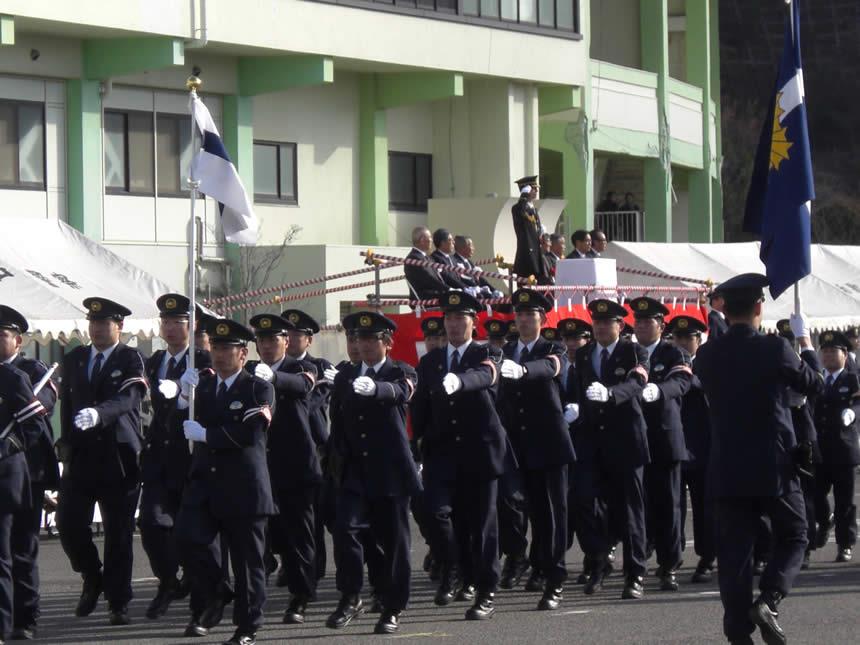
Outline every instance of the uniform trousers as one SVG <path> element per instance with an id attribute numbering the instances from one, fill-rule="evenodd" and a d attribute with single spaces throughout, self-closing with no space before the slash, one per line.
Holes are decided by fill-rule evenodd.
<path id="1" fill-rule="evenodd" d="M 216 517 L 207 503 L 195 505 L 184 505 L 181 509 L 177 521 L 176 531 L 181 557 L 191 576 L 191 609 L 193 618 L 199 618 L 205 608 L 213 602 L 224 578 L 220 545 L 226 543 L 233 572 L 235 593 L 233 607 L 233 623 L 244 633 L 254 633 L 263 623 L 263 608 L 266 598 L 266 577 L 264 561 L 266 516 Z"/>
<path id="2" fill-rule="evenodd" d="M 681 484 L 681 462 L 671 462 L 669 463 L 651 463 L 645 466 L 644 475 L 646 502 L 647 540 L 655 546 L 658 564 L 665 569 L 673 569 L 680 564 L 682 551 L 680 510 Z"/>
<path id="3" fill-rule="evenodd" d="M 181 491 L 171 490 L 156 482 L 144 484 L 141 493 L 139 519 L 142 546 L 148 557 L 153 574 L 163 583 L 168 583 L 176 579 L 180 564 L 178 549 L 173 531 L 173 527 L 181 504 Z"/>
<path id="4" fill-rule="evenodd" d="M 498 481 L 498 497 L 497 501 L 499 534 L 499 546 L 502 555 L 514 557 L 524 557 L 528 546 L 527 532 L 528 528 L 527 502 L 522 474 L 519 469 L 510 468 L 503 473 Z"/>
<path id="5" fill-rule="evenodd" d="M 828 494 L 832 488 L 834 498 L 833 511 L 836 542 L 840 548 L 850 548 L 855 545 L 857 538 L 857 508 L 854 502 L 855 492 L 855 465 L 820 465 L 816 471 L 815 482 L 815 508 L 816 520 L 819 525 L 828 526 L 830 521 L 831 507 L 828 498 Z"/>
<path id="6" fill-rule="evenodd" d="M 528 503 L 528 514 L 532 529 L 532 548 L 530 554 L 530 565 L 543 574 L 549 588 L 559 587 L 567 577 L 565 561 L 565 553 L 567 549 L 567 526 L 568 464 L 538 470 L 524 470 L 523 475 Z"/>
<path id="7" fill-rule="evenodd" d="M 317 543 L 315 513 L 317 508 L 319 485 L 313 485 L 296 488 L 276 491 L 275 496 L 280 513 L 270 519 L 273 552 L 281 554 L 289 591 L 295 595 L 310 597 L 315 593 L 317 580 L 316 568 L 318 561 L 316 557 Z"/>
<path id="8" fill-rule="evenodd" d="M 686 526 L 687 504 L 687 497 L 685 491 L 689 489 L 690 504 L 692 515 L 694 552 L 699 558 L 712 563 L 716 556 L 714 519 L 710 500 L 707 499 L 705 491 L 706 481 L 706 470 L 702 468 L 690 468 L 682 471 L 681 514 L 681 527 Z M 682 537 L 682 546 L 685 541 Z"/>
<path id="9" fill-rule="evenodd" d="M 133 554 L 134 513 L 137 506 L 140 490 L 136 482 L 132 485 L 119 483 L 112 485 L 73 479 L 65 475 L 61 478 L 56 516 L 61 544 L 74 571 L 82 574 L 84 578 L 98 575 L 103 567 L 98 550 L 93 541 L 91 526 L 96 501 L 99 505 L 104 529 L 104 560 L 103 583 L 105 596 L 111 609 L 119 610 L 125 608 L 133 596 L 131 585 Z"/>
<path id="10" fill-rule="evenodd" d="M 724 608 L 724 633 L 729 640 L 743 638 L 754 631 L 754 624 L 749 620 L 748 611 L 752 603 L 753 587 L 753 555 L 760 518 L 765 514 L 771 521 L 773 551 L 758 586 L 763 591 L 776 591 L 784 595 L 788 594 L 800 569 L 807 544 L 805 511 L 802 493 L 798 488 L 778 497 L 724 498 L 715 500 L 717 540 L 718 576 L 721 598 Z"/>
<path id="11" fill-rule="evenodd" d="M 20 628 L 35 625 L 40 615 L 40 579 L 38 562 L 39 546 L 39 537 L 45 488 L 41 483 L 31 483 L 31 504 L 17 511 L 13 517 L 11 533 L 11 547 L 13 590 L 13 627 Z"/>

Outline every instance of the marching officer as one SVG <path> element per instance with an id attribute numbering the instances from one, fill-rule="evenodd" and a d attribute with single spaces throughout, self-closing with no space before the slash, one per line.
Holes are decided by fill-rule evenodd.
<path id="1" fill-rule="evenodd" d="M 512 295 L 519 341 L 507 343 L 503 350 L 504 359 L 500 369 L 502 380 L 500 397 L 503 405 L 504 426 L 508 430 L 523 477 L 533 534 L 530 558 L 533 571 L 537 569 L 547 582 L 537 609 L 554 610 L 560 606 L 566 575 L 568 466 L 575 461 L 575 455 L 562 408 L 559 385 L 563 351 L 561 347 L 540 337 L 540 330 L 551 304 L 543 294 L 529 289 L 520 289 Z"/>
<path id="2" fill-rule="evenodd" d="M 215 319 L 206 327 L 211 340 L 213 373 L 199 374 L 197 370 L 186 370 L 180 380 L 182 390 L 177 402 L 178 410 L 188 409 L 190 390 L 196 387 L 195 418 L 183 421 L 184 438 L 193 443 L 192 461 L 175 529 L 183 560 L 191 576 L 191 622 L 185 631 L 185 636 L 204 636 L 207 632 L 204 611 L 217 606 L 223 609 L 216 592 L 223 575 L 215 540 L 222 534 L 229 549 L 235 584 L 233 620 L 237 630 L 227 642 L 231 645 L 253 645 L 256 641 L 256 632 L 263 622 L 263 605 L 266 599 L 264 553 L 266 520 L 275 510 L 266 458 L 266 432 L 272 418 L 273 390 L 271 384 L 243 370 L 247 354 L 247 343 L 254 338 L 250 330 L 233 320 Z"/>
<path id="3" fill-rule="evenodd" d="M 497 348 L 500 349 L 505 345 L 508 328 L 508 322 L 504 320 L 495 318 L 490 318 L 484 322 L 484 328 L 487 335 L 488 344 Z"/>
<path id="4" fill-rule="evenodd" d="M 383 610 L 374 630 L 378 634 L 395 633 L 399 628 L 400 614 L 408 603 L 410 582 L 410 563 L 409 498 L 422 489 L 406 432 L 406 406 L 414 392 L 416 376 L 411 366 L 387 358 L 396 324 L 379 313 L 367 311 L 348 315 L 342 325 L 357 334 L 362 363 L 339 371 L 334 380 L 334 389 L 337 405 L 331 411 L 337 449 L 343 460 L 342 480 L 338 498 L 334 544 L 337 563 L 337 587 L 342 595 L 337 607 L 327 620 L 327 627 L 334 629 L 342 629 L 365 610 L 360 595 L 363 584 L 364 559 L 362 533 L 369 528 L 385 552 L 385 583 L 382 590 L 378 590 Z"/>
<path id="5" fill-rule="evenodd" d="M 725 334 L 728 330 L 728 326 L 724 312 L 724 298 L 721 292 L 720 286 L 717 286 L 708 293 L 708 298 L 710 309 L 708 316 L 708 340 L 713 340 Z"/>
<path id="6" fill-rule="evenodd" d="M 528 176 L 515 181 L 520 191 L 520 198 L 512 208 L 512 214 L 514 230 L 517 240 L 517 245 L 513 271 L 520 276 L 535 276 L 538 284 L 551 284 L 552 280 L 546 258 L 541 248 L 540 240 L 541 236 L 545 231 L 534 203 L 538 199 L 539 187 L 537 176 Z"/>
<path id="7" fill-rule="evenodd" d="M 53 437 L 49 422 L 57 397 L 57 390 L 52 380 L 48 380 L 39 392 L 34 393 L 46 412 L 42 415 L 36 415 L 32 417 L 39 424 L 41 431 L 37 441 L 27 449 L 26 454 L 31 490 L 29 506 L 14 515 L 11 532 L 11 561 L 14 597 L 13 629 L 10 638 L 30 640 L 35 637 L 40 610 L 38 552 L 44 494 L 46 490 L 55 490 L 59 483 L 59 470 L 53 447 Z M 0 362 L 5 363 L 23 372 L 35 387 L 48 372 L 48 368 L 40 361 L 23 356 L 20 351 L 24 336 L 30 327 L 25 317 L 11 307 L 0 305 Z M 1 629 L 0 636 L 7 634 L 8 629 Z"/>
<path id="8" fill-rule="evenodd" d="M 860 385 L 857 374 L 846 370 L 846 361 L 851 341 L 840 331 L 827 331 L 820 335 L 820 351 L 824 370 L 825 388 L 815 401 L 815 421 L 819 434 L 822 462 L 816 472 L 815 483 L 815 515 L 819 526 L 817 545 L 820 549 L 826 544 L 831 526 L 831 516 L 835 525 L 837 549 L 836 562 L 849 562 L 852 558 L 852 551 L 857 539 L 857 513 L 855 501 L 855 469 L 860 463 L 860 439 L 857 417 L 860 412 Z M 832 516 L 828 496 L 832 487 L 834 502 Z"/>
<path id="9" fill-rule="evenodd" d="M 692 375 L 690 382 L 690 388 L 682 398 L 681 415 L 686 453 L 682 468 L 681 507 L 681 527 L 685 526 L 687 506 L 685 490 L 689 489 L 692 515 L 694 550 L 699 559 L 691 579 L 693 583 L 710 583 L 716 557 L 715 532 L 712 509 L 706 495 L 706 477 L 711 435 L 708 403 L 698 376 Z M 687 353 L 693 365 L 703 334 L 708 329 L 703 322 L 692 316 L 680 315 L 672 318 L 666 329 L 672 335 L 674 344 Z"/>
<path id="10" fill-rule="evenodd" d="M 27 582 L 37 586 L 22 598 L 21 616 L 27 616 L 31 622 L 25 623 L 27 632 L 22 625 L 12 629 L 19 614 L 17 590 L 12 578 L 21 568 L 16 556 L 21 550 L 14 543 L 16 522 L 22 524 L 17 533 L 32 533 L 33 505 L 41 509 L 41 498 L 33 501 L 26 454 L 35 450 L 43 439 L 44 427 L 41 420 L 47 412 L 34 392 L 28 375 L 11 364 L 12 355 L 0 362 L 0 459 L 0 641 L 14 634 L 14 638 L 33 638 L 38 611 L 38 578 L 32 578 L 32 570 L 22 572 L 30 576 Z M 12 347 L 21 346 L 14 338 L 27 330 L 26 320 L 16 311 L 4 306 L 0 311 L 2 330 L 0 334 L 0 351 L 6 356 Z M 28 551 L 24 556 L 30 556 L 33 551 Z"/>
<path id="11" fill-rule="evenodd" d="M 444 326 L 442 317 L 433 316 L 422 319 L 421 324 L 422 334 L 424 339 L 426 354 L 434 349 L 446 346 L 447 342 L 446 330 Z"/>
<path id="12" fill-rule="evenodd" d="M 785 642 L 785 635 L 778 623 L 777 605 L 790 590 L 802 563 L 807 542 L 803 499 L 792 455 L 796 440 L 787 403 L 786 387 L 810 396 L 822 390 L 824 380 L 802 360 L 782 337 L 761 335 L 758 331 L 762 317 L 763 289 L 770 283 L 764 275 L 743 273 L 721 284 L 729 330 L 725 335 L 703 345 L 698 352 L 694 367 L 711 405 L 712 435 L 709 469 L 709 490 L 714 502 L 717 529 L 718 577 L 724 612 L 724 633 L 732 643 L 752 643 L 750 633 L 758 626 L 766 643 Z M 774 551 L 759 582 L 760 596 L 752 603 L 752 557 L 757 525 L 762 514 L 771 518 Z M 812 351 L 808 329 L 802 316 L 791 316 L 792 329 L 803 351 Z"/>
<path id="13" fill-rule="evenodd" d="M 316 592 L 315 502 L 322 477 L 321 465 L 310 429 L 308 398 L 316 383 L 316 368 L 312 363 L 295 359 L 287 354 L 289 340 L 288 331 L 294 326 L 276 314 L 263 313 L 251 318 L 250 323 L 255 335 L 260 361 L 249 361 L 244 369 L 274 386 L 274 415 L 268 432 L 267 459 L 273 492 L 279 511 L 269 522 L 274 549 L 280 556 L 291 598 L 282 621 L 289 624 L 303 623 L 307 605 Z"/>
<path id="14" fill-rule="evenodd" d="M 189 299 L 179 294 L 171 293 L 160 296 L 156 302 L 160 315 L 160 335 L 168 345 L 166 349 L 157 351 L 145 362 L 145 372 L 149 383 L 155 385 L 150 394 L 153 412 L 152 422 L 146 434 L 140 460 L 142 489 L 139 514 L 142 545 L 149 559 L 152 570 L 159 581 L 158 591 L 146 610 L 146 618 L 155 619 L 164 615 L 172 601 L 187 595 L 187 586 L 181 585 L 177 577 L 180 562 L 173 529 L 180 506 L 182 491 L 191 461 L 190 453 L 182 431 L 182 419 L 176 409 L 176 397 L 179 391 L 179 381 L 188 364 L 189 334 Z M 202 370 L 212 366 L 208 351 L 195 347 L 195 367 Z"/>
<path id="15" fill-rule="evenodd" d="M 424 498 L 429 516 L 434 551 L 443 564 L 443 578 L 435 598 L 436 605 L 448 605 L 472 582 L 477 589 L 473 605 L 466 613 L 466 620 L 489 619 L 495 611 L 494 598 L 499 579 L 497 498 L 498 478 L 504 470 L 507 445 L 506 437 L 495 408 L 495 392 L 498 382 L 501 353 L 497 348 L 472 342 L 472 333 L 480 305 L 471 295 L 461 292 L 449 292 L 440 297 L 448 343 L 428 353 L 420 360 L 417 371 L 418 385 L 410 406 L 414 435 L 422 440 Z"/>
<path id="16" fill-rule="evenodd" d="M 680 567 L 682 550 L 680 513 L 681 493 L 681 462 L 687 457 L 681 418 L 681 400 L 689 390 L 692 373 L 689 354 L 661 338 L 665 328 L 664 319 L 670 312 L 662 303 L 650 297 L 638 297 L 630 301 L 634 317 L 634 328 L 638 343 L 647 351 L 649 359 L 649 381 L 642 391 L 643 411 L 647 426 L 650 463 L 645 467 L 646 515 L 648 542 L 654 544 L 656 550 L 661 591 L 674 591 L 678 589 L 676 570 Z"/>
<path id="17" fill-rule="evenodd" d="M 581 426 L 577 430 L 581 438 L 577 480 L 583 491 L 577 495 L 577 526 L 580 541 L 590 566 L 585 592 L 590 595 L 601 589 L 613 540 L 610 536 L 620 536 L 623 545 L 625 581 L 621 599 L 640 599 L 644 594 L 643 577 L 646 572 L 646 538 L 643 469 L 650 460 L 646 424 L 639 400 L 648 376 L 648 355 L 644 348 L 620 336 L 627 311 L 622 305 L 608 299 L 595 299 L 587 305 L 593 324 L 594 341 L 576 351 L 574 365 L 575 384 L 568 387 L 575 407 L 566 410 L 569 423 L 582 416 Z"/>
<path id="18" fill-rule="evenodd" d="M 132 573 L 134 517 L 140 490 L 139 454 L 142 446 L 140 427 L 140 404 L 147 390 L 143 359 L 137 351 L 120 342 L 123 320 L 132 313 L 126 307 L 104 298 L 85 298 L 91 345 L 77 347 L 65 355 L 62 363 L 61 408 L 61 434 L 58 451 L 63 467 L 56 517 L 61 543 L 73 569 L 83 576 L 83 589 L 75 612 L 77 616 L 87 616 L 93 611 L 103 590 L 108 601 L 111 625 L 129 624 L 128 604 L 132 597 L 131 580 Z M 104 568 L 93 540 L 90 527 L 96 502 L 100 508 L 105 529 Z"/>

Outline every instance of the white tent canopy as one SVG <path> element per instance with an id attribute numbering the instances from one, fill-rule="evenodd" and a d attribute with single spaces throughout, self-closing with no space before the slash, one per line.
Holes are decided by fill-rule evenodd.
<path id="1" fill-rule="evenodd" d="M 723 244 L 649 243 L 612 242 L 601 256 L 616 259 L 616 266 L 704 280 L 710 279 L 718 283 L 738 274 L 748 272 L 765 273 L 765 268 L 759 258 L 759 242 Z M 818 331 L 828 328 L 840 328 L 860 324 L 860 246 L 812 245 L 812 274 L 800 281 L 800 293 L 803 313 L 809 318 L 811 327 Z M 775 301 L 768 298 L 765 304 L 763 326 L 773 330 L 777 320 L 788 317 L 794 309 L 793 289 L 789 289 Z M 694 283 L 658 278 L 618 271 L 618 285 L 694 286 Z"/>
<path id="2" fill-rule="evenodd" d="M 66 340 L 76 337 L 86 341 L 88 324 L 82 302 L 86 297 L 99 296 L 121 303 L 133 312 L 125 321 L 122 332 L 147 337 L 158 333 L 158 312 L 155 302 L 158 296 L 171 290 L 168 286 L 57 219 L 39 221 L 3 217 L 4 231 L 0 239 L 0 302 L 18 310 L 28 319 L 32 336 L 37 342 L 46 343 L 53 339 Z"/>

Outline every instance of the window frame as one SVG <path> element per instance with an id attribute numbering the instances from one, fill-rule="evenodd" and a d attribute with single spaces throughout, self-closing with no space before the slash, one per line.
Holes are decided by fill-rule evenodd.
<path id="1" fill-rule="evenodd" d="M 298 206 L 299 201 L 298 178 L 298 156 L 297 154 L 298 146 L 297 142 L 265 140 L 261 139 L 253 139 L 253 146 L 259 145 L 275 147 L 276 151 L 276 178 L 278 195 L 274 196 L 270 194 L 262 194 L 255 192 L 252 200 L 256 203 L 290 206 Z M 292 147 L 293 170 L 292 175 L 294 194 L 293 196 L 284 196 L 281 178 L 281 149 L 287 146 Z"/>
<path id="2" fill-rule="evenodd" d="M 42 142 L 42 181 L 40 185 L 35 182 L 20 182 L 20 132 L 15 131 L 18 136 L 17 149 L 18 181 L 13 184 L 4 184 L 0 183 L 0 190 L 13 190 L 47 192 L 47 136 L 46 107 L 44 102 L 12 99 L 0 98 L 0 104 L 12 105 L 16 107 L 16 121 L 17 119 L 17 105 L 23 105 L 38 106 L 41 110 Z"/>
<path id="3" fill-rule="evenodd" d="M 157 162 L 156 135 L 156 118 L 159 113 L 152 111 L 118 108 L 104 108 L 103 112 L 102 125 L 102 158 L 103 166 L 102 179 L 105 195 L 135 196 L 156 198 L 158 195 L 156 166 Z M 146 115 L 150 117 L 151 123 L 151 138 L 150 142 L 152 154 L 151 170 L 152 174 L 152 192 L 130 190 L 131 177 L 128 114 Z M 123 189 L 106 186 L 104 159 L 105 153 L 104 149 L 105 123 L 104 114 L 121 114 L 125 119 L 123 131 L 124 151 L 123 167 L 125 187 Z"/>
<path id="4" fill-rule="evenodd" d="M 423 206 L 417 202 L 418 172 L 418 165 L 417 160 L 420 158 L 426 158 L 428 162 L 429 173 L 428 176 L 428 201 L 433 198 L 432 154 L 389 150 L 388 155 L 389 192 L 388 205 L 389 211 L 397 211 L 423 213 L 429 212 L 429 205 Z M 412 162 L 413 181 L 414 189 L 413 202 L 409 203 L 392 201 L 391 194 L 391 160 L 393 156 L 409 158 Z"/>
<path id="5" fill-rule="evenodd" d="M 165 117 L 174 121 L 180 122 L 184 120 L 189 121 L 191 117 L 187 114 L 183 114 L 165 111 L 159 112 L 153 111 L 153 120 L 154 174 L 154 183 L 155 197 L 159 198 L 163 197 L 170 198 L 186 198 L 190 197 L 190 187 L 184 190 L 180 188 L 180 192 L 166 191 L 162 192 L 159 188 L 158 181 L 158 118 Z M 182 155 L 181 147 L 182 143 L 180 140 L 179 160 L 180 158 L 180 168 L 179 185 L 182 186 L 183 181 L 181 165 Z M 194 155 L 194 133 L 192 130 L 190 143 L 192 150 L 191 149 L 192 160 Z"/>

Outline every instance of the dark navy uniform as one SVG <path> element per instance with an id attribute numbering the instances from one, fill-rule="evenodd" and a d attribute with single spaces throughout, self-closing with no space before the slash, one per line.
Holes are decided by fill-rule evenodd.
<path id="1" fill-rule="evenodd" d="M 850 549 L 854 547 L 857 537 L 857 511 L 855 501 L 855 469 L 860 463 L 860 434 L 858 430 L 860 411 L 860 386 L 857 375 L 844 368 L 836 375 L 824 372 L 825 386 L 823 392 L 816 398 L 814 406 L 815 423 L 818 430 L 822 462 L 816 470 L 815 485 L 815 515 L 822 535 L 827 535 L 831 524 L 831 506 L 828 500 L 828 494 L 832 488 L 834 498 L 833 517 L 837 545 L 840 552 L 840 560 L 850 559 Z M 842 347 L 847 351 L 847 340 L 842 333 L 828 331 L 821 335 L 821 347 Z M 846 426 L 842 414 L 847 410 L 853 411 L 855 418 Z"/>
<path id="2" fill-rule="evenodd" d="M 270 384 L 241 369 L 226 380 L 214 374 L 203 374 L 196 392 L 195 411 L 196 420 L 205 430 L 205 442 L 195 441 L 188 481 L 183 491 L 181 506 L 175 529 L 183 559 L 192 577 L 191 596 L 192 623 L 196 623 L 206 607 L 218 602 L 216 595 L 222 576 L 221 562 L 212 546 L 219 534 L 223 535 L 229 551 L 235 584 L 233 615 L 237 635 L 253 636 L 263 621 L 263 607 L 266 597 L 264 555 L 266 518 L 276 513 L 266 458 L 266 433 L 272 417 L 273 389 Z M 213 343 L 242 344 L 253 338 L 251 332 L 235 321 L 215 319 L 206 328 Z"/>
<path id="3" fill-rule="evenodd" d="M 138 457 L 142 447 L 140 427 L 140 404 L 147 389 L 143 359 L 135 349 L 119 343 L 101 352 L 93 346 L 77 347 L 64 356 L 62 366 L 61 400 L 61 436 L 58 448 L 63 467 L 58 499 L 57 522 L 61 543 L 74 571 L 81 573 L 84 580 L 84 593 L 77 613 L 85 615 L 92 611 L 103 587 L 112 614 L 121 617 L 132 597 L 131 580 L 132 576 L 134 516 L 139 496 L 140 474 Z M 93 298 L 83 301 L 90 318 L 121 318 L 131 313 L 123 307 L 104 299 Z M 99 505 L 105 530 L 104 571 L 90 528 L 96 501 Z M 82 430 L 74 424 L 75 414 L 89 408 L 97 410 L 99 421 L 92 429 Z"/>
<path id="4" fill-rule="evenodd" d="M 540 246 L 540 237 L 543 232 L 543 228 L 537 210 L 529 199 L 528 195 L 523 194 L 511 209 L 514 229 L 517 240 L 516 256 L 514 262 L 513 272 L 520 276 L 535 276 L 539 284 L 551 284 L 551 279 L 547 262 Z M 520 189 L 528 185 L 537 185 L 537 176 L 520 178 L 516 183 Z"/>
<path id="5" fill-rule="evenodd" d="M 410 534 L 408 518 L 409 498 L 422 489 L 406 431 L 406 405 L 414 391 L 416 376 L 411 366 L 386 358 L 376 366 L 359 365 L 346 367 L 335 378 L 334 389 L 337 406 L 331 409 L 332 427 L 338 433 L 333 437 L 342 460 L 341 486 L 338 499 L 334 540 L 337 569 L 336 584 L 342 596 L 338 610 L 329 617 L 328 627 L 343 628 L 360 610 L 364 560 L 362 534 L 369 527 L 385 553 L 384 585 L 376 590 L 384 608 L 383 618 L 394 621 L 408 603 L 410 580 Z M 396 328 L 393 322 L 374 312 L 359 312 L 344 319 L 344 328 L 378 338 Z M 375 390 L 369 396 L 356 393 L 354 382 L 362 375 L 375 382 Z"/>
<path id="6" fill-rule="evenodd" d="M 777 604 L 789 591 L 801 565 L 807 543 L 804 505 L 792 452 L 797 444 L 789 407 L 787 387 L 806 395 L 816 394 L 823 385 L 821 377 L 799 358 L 784 338 L 761 335 L 748 324 L 734 323 L 725 336 L 707 342 L 698 351 L 693 370 L 700 378 L 709 401 L 712 426 L 711 457 L 709 467 L 709 490 L 715 501 L 720 592 L 724 608 L 724 633 L 730 640 L 747 638 L 757 623 L 765 631 L 774 632 Z M 749 309 L 753 316 L 768 279 L 756 274 L 744 274 L 722 284 L 721 289 L 726 294 L 727 308 Z M 763 513 L 771 519 L 774 544 L 773 554 L 760 580 L 761 597 L 752 604 L 753 563 L 752 556 L 757 524 Z"/>
<path id="7" fill-rule="evenodd" d="M 714 310 L 711 310 L 708 315 L 708 341 L 713 340 L 725 334 L 728 330 L 728 325 L 724 317 L 721 313 Z"/>
<path id="8" fill-rule="evenodd" d="M 557 591 L 560 599 L 561 586 L 566 577 L 568 467 L 576 458 L 567 425 L 564 419 L 559 388 L 563 351 L 559 345 L 539 337 L 531 343 L 530 349 L 520 341 L 507 343 L 503 349 L 504 358 L 522 366 L 524 373 L 520 379 L 502 378 L 500 396 L 503 407 L 504 426 L 508 432 L 524 479 L 530 520 L 533 532 L 533 547 L 530 554 L 532 568 L 540 571 L 546 579 L 545 600 L 548 592 Z M 541 294 L 522 288 L 512 296 L 516 309 L 547 311 L 551 305 Z"/>
<path id="9" fill-rule="evenodd" d="M 451 602 L 464 567 L 470 574 L 465 582 L 475 584 L 482 600 L 491 600 L 499 581 L 497 495 L 497 480 L 505 468 L 507 445 L 506 435 L 496 412 L 495 400 L 501 351 L 487 345 L 479 345 L 469 340 L 458 348 L 447 346 L 432 350 L 420 360 L 417 371 L 418 385 L 410 405 L 414 437 L 421 439 L 425 504 L 431 519 L 433 552 L 443 562 L 444 576 L 437 600 Z M 446 312 L 460 312 L 474 316 L 480 305 L 469 295 L 455 292 L 444 295 L 441 304 Z M 449 395 L 443 387 L 443 378 L 450 373 L 457 375 L 461 388 Z M 465 535 L 466 552 L 459 552 L 455 529 Z"/>
<path id="10" fill-rule="evenodd" d="M 46 410 L 34 394 L 30 379 L 23 371 L 5 363 L 0 365 L 0 431 L 5 435 L 0 441 L 0 639 L 9 638 L 13 628 L 13 619 L 18 618 L 18 608 L 13 605 L 13 600 L 18 601 L 13 589 L 13 577 L 16 569 L 13 550 L 13 524 L 19 520 L 27 525 L 24 530 L 30 530 L 33 505 L 41 508 L 41 499 L 33 500 L 28 468 L 25 453 L 36 448 L 42 439 L 44 428 L 40 420 L 46 415 Z M 21 613 L 31 612 L 25 624 L 16 623 L 16 627 L 34 625 L 38 614 L 38 587 L 20 599 L 24 604 Z M 30 580 L 38 586 L 38 576 L 34 581 L 31 574 Z"/>

